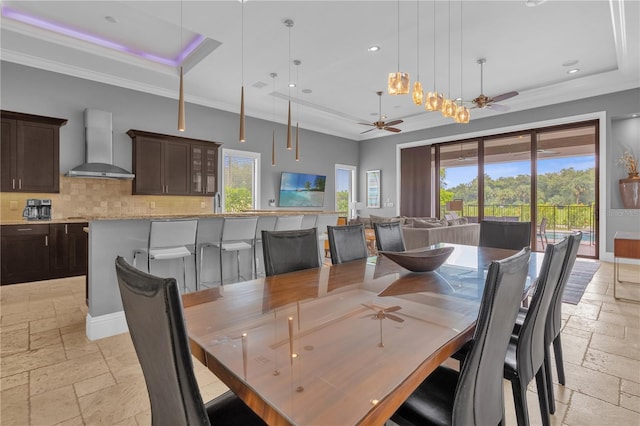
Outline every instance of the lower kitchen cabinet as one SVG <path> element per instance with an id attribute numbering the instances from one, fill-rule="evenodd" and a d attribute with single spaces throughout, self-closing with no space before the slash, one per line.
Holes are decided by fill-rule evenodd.
<path id="1" fill-rule="evenodd" d="M 88 237 L 83 228 L 88 225 L 84 223 L 71 223 L 69 224 L 39 224 L 7 225 L 1 226 L 0 245 L 0 281 L 2 285 L 82 275 L 87 273 Z"/>
<path id="2" fill-rule="evenodd" d="M 87 268 L 87 235 L 83 229 L 87 224 L 72 223 L 68 224 L 51 224 L 49 232 L 50 238 L 50 278 L 56 278 L 74 276 L 86 274 Z"/>

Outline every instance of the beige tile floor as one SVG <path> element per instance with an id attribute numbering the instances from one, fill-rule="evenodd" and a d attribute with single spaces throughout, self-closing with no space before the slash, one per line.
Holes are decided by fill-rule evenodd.
<path id="1" fill-rule="evenodd" d="M 84 277 L 5 286 L 0 289 L 1 406 L 0 425 L 150 425 L 149 405 L 144 380 L 128 333 L 90 342 L 85 336 L 84 323 L 87 309 L 84 300 Z M 640 425 L 640 304 L 616 301 L 612 295 L 613 265 L 603 262 L 579 304 L 562 306 L 565 325 L 562 335 L 567 379 L 566 387 L 555 385 L 558 412 L 551 418 L 554 425 Z M 194 365 L 203 397 L 206 401 L 224 391 L 225 386 L 196 361 Z M 531 386 L 528 398 L 531 424 L 541 424 L 535 388 Z M 516 424 L 510 386 L 505 381 L 505 393 L 507 424 Z M 626 267 L 627 273 L 635 274 L 638 267 Z"/>

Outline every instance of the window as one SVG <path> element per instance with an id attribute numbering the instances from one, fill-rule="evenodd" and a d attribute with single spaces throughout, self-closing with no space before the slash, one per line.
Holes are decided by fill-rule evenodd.
<path id="1" fill-rule="evenodd" d="M 237 212 L 245 210 L 258 209 L 260 205 L 260 189 L 259 185 L 260 167 L 260 154 L 258 153 L 222 148 L 222 163 L 223 167 L 222 180 L 222 208 L 224 212 Z"/>
<path id="2" fill-rule="evenodd" d="M 350 218 L 357 217 L 357 212 L 353 204 L 356 200 L 355 196 L 356 180 L 356 167 L 354 166 L 336 164 L 335 169 L 335 210 L 340 212 L 340 216 L 344 216 Z"/>

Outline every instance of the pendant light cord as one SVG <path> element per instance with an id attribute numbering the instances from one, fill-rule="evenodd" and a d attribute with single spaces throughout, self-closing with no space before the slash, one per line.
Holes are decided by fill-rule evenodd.
<path id="1" fill-rule="evenodd" d="M 433 0 L 433 14 L 432 12 L 433 20 L 433 26 L 432 24 L 433 32 L 433 74 L 434 72 L 433 81 L 433 92 L 436 93 L 436 0 Z"/>
<path id="2" fill-rule="evenodd" d="M 416 0 L 416 6 L 417 28 L 417 61 L 417 80 L 415 81 L 420 81 L 420 42 L 419 44 L 420 38 L 420 24 L 419 5 L 420 1 Z"/>
<path id="3" fill-rule="evenodd" d="M 461 1 L 460 4 L 460 61 L 460 67 L 461 71 L 460 82 L 460 105 L 463 106 L 463 72 L 464 68 L 463 61 L 464 58 L 463 53 L 463 1 Z"/>
<path id="4" fill-rule="evenodd" d="M 448 89 L 447 96 L 450 100 L 451 92 L 450 93 L 451 86 L 451 0 L 449 0 L 448 3 L 448 59 Z"/>
<path id="5" fill-rule="evenodd" d="M 244 86 L 244 4 L 245 0 L 241 0 L 241 78 L 242 86 Z"/>
<path id="6" fill-rule="evenodd" d="M 400 52 L 400 0 L 398 0 L 397 5 L 397 27 L 398 31 L 397 44 L 397 66 L 398 72 L 400 72 L 400 65 L 399 67 L 400 62 L 399 61 L 400 55 L 399 50 Z"/>

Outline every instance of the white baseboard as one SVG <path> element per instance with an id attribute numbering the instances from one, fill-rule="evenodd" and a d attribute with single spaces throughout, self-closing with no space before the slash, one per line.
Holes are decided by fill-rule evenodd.
<path id="1" fill-rule="evenodd" d="M 123 333 L 128 331 L 128 328 L 125 316 L 124 311 L 120 311 L 114 313 L 93 317 L 88 313 L 86 317 L 86 335 L 89 340 L 95 340 Z"/>

